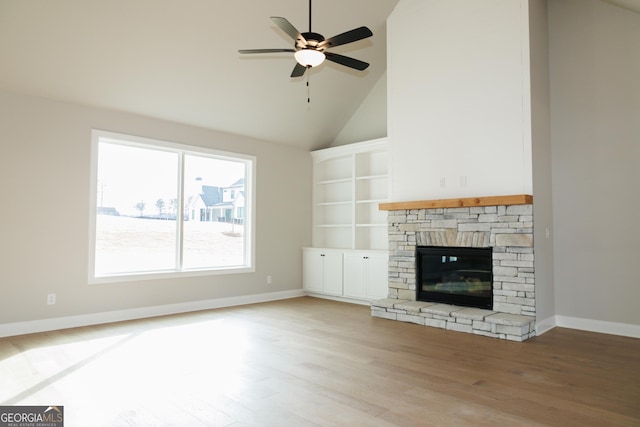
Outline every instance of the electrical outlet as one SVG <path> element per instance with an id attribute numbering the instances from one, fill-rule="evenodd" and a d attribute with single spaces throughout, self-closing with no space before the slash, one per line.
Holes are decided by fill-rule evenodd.
<path id="1" fill-rule="evenodd" d="M 273 276 L 269 275 L 267 277 L 267 283 L 268 285 L 272 284 L 272 277 Z"/>
<path id="2" fill-rule="evenodd" d="M 47 299 L 47 304 L 50 305 L 55 305 L 56 303 L 56 294 L 54 293 L 52 294 L 48 294 Z"/>

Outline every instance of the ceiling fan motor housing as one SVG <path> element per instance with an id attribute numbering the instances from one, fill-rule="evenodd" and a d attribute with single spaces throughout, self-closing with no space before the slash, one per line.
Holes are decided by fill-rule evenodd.
<path id="1" fill-rule="evenodd" d="M 301 33 L 303 39 L 298 38 L 296 41 L 295 47 L 298 49 L 311 48 L 316 49 L 318 44 L 325 40 L 324 36 L 318 33 L 310 32 Z"/>

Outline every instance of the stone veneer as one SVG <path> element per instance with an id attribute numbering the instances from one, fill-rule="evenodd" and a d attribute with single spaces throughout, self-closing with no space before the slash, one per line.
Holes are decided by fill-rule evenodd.
<path id="1" fill-rule="evenodd" d="M 533 227 L 533 208 L 531 204 L 522 205 L 396 210 L 388 211 L 389 263 L 389 293 L 387 299 L 372 302 L 371 311 L 373 316 L 522 342 L 535 335 L 535 293 Z M 416 246 L 473 247 L 493 247 L 493 310 L 488 310 L 416 301 Z"/>

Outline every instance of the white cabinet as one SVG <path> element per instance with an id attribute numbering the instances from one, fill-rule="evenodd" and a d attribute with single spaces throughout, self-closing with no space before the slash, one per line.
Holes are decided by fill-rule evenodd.
<path id="1" fill-rule="evenodd" d="M 310 292 L 322 293 L 328 295 L 341 296 L 343 293 L 343 279 L 342 275 L 343 267 L 343 255 L 341 251 L 313 248 L 303 248 L 303 279 L 304 289 Z"/>
<path id="2" fill-rule="evenodd" d="M 303 288 L 311 294 L 335 297 L 342 297 L 343 299 L 365 301 L 386 298 L 388 291 L 388 253 L 384 251 L 364 251 L 311 248 L 303 248 Z"/>
<path id="3" fill-rule="evenodd" d="M 369 300 L 386 298 L 388 293 L 388 254 L 383 252 L 361 251 L 345 251 L 343 255 L 343 265 L 344 289 L 343 296 L 350 298 L 356 298 Z"/>
<path id="4" fill-rule="evenodd" d="M 387 142 L 385 138 L 376 140 L 340 146 L 312 152 L 314 168 L 313 178 L 314 182 L 313 197 L 313 246 L 318 247 L 351 249 L 368 249 L 387 250 L 388 245 L 386 212 L 378 209 L 379 203 L 387 201 L 389 192 Z"/>

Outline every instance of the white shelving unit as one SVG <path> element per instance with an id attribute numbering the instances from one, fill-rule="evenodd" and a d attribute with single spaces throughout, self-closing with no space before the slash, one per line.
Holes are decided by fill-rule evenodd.
<path id="1" fill-rule="evenodd" d="M 313 227 L 313 246 L 327 248 L 387 250 L 386 212 L 378 210 L 378 204 L 387 200 L 389 191 L 387 139 L 369 141 L 311 152 L 314 162 Z"/>
<path id="2" fill-rule="evenodd" d="M 379 298 L 386 292 L 388 261 L 387 213 L 378 209 L 379 203 L 387 201 L 389 193 L 389 164 L 386 138 L 320 150 L 312 152 L 314 169 L 313 174 L 313 248 L 304 248 L 304 288 L 308 293 L 335 298 L 343 297 L 347 299 L 364 301 Z M 331 267 L 339 270 L 343 294 L 337 295 L 337 275 L 320 287 L 316 272 L 324 271 L 327 276 L 326 266 L 328 253 L 335 255 L 336 249 L 341 253 L 339 266 L 334 258 Z"/>

